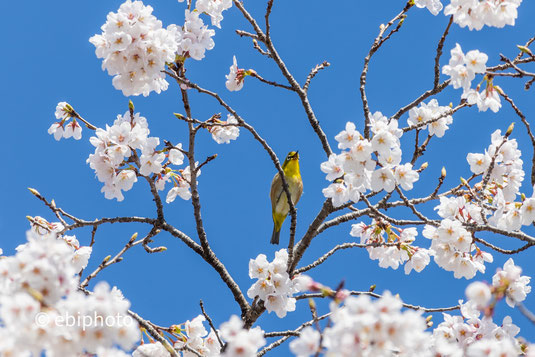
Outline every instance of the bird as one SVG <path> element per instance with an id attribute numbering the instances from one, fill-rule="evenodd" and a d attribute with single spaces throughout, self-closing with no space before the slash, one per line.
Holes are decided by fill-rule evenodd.
<path id="1" fill-rule="evenodd" d="M 290 209 L 288 202 L 287 196 L 284 190 L 283 183 L 279 173 L 276 173 L 271 184 L 270 195 L 272 207 L 272 214 L 274 226 L 270 244 L 279 244 L 279 240 L 281 227 L 287 216 Z M 298 202 L 301 196 L 303 189 L 303 184 L 300 172 L 299 159 L 298 151 L 291 151 L 287 156 L 282 166 L 282 170 L 289 189 L 289 190 L 294 207 Z"/>

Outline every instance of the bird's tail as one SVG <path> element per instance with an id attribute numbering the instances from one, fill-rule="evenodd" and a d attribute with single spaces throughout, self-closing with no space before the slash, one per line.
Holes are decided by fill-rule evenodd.
<path id="1" fill-rule="evenodd" d="M 279 244 L 280 230 L 281 229 L 277 230 L 277 228 L 275 224 L 274 227 L 270 243 L 275 245 Z"/>

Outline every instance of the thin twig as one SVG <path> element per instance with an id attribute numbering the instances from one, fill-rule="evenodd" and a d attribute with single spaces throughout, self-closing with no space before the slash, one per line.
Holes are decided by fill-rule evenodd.
<path id="1" fill-rule="evenodd" d="M 448 24 L 439 42 L 437 47 L 435 59 L 434 74 L 434 87 L 432 88 L 436 88 L 439 86 L 440 70 L 440 58 L 443 52 L 442 50 L 443 50 L 444 43 L 449 32 L 451 26 L 453 22 L 453 16 L 454 15 L 450 16 Z"/>
<path id="2" fill-rule="evenodd" d="M 528 243 L 517 249 L 511 250 L 507 250 L 496 246 L 480 238 L 474 237 L 473 236 L 474 241 L 475 241 L 480 243 L 500 253 L 509 255 L 516 254 L 529 248 L 535 245 L 535 243 Z"/>
<path id="3" fill-rule="evenodd" d="M 391 35 L 399 30 L 405 18 L 405 15 L 410 8 L 414 5 L 414 1 L 408 1 L 402 11 L 385 25 L 381 25 L 380 31 L 364 60 L 364 64 L 360 79 L 360 90 L 365 122 L 364 135 L 365 139 L 370 137 L 370 129 L 369 125 L 370 121 L 370 113 L 368 101 L 365 90 L 367 78 L 368 69 L 370 61 L 375 52 L 380 48 L 383 43 L 391 37 Z M 383 37 L 385 33 L 397 20 L 398 22 L 397 27 L 392 30 L 386 37 Z"/>
<path id="4" fill-rule="evenodd" d="M 498 92 L 511 106 L 516 113 L 520 118 L 526 129 L 528 135 L 531 141 L 533 151 L 532 158 L 531 183 L 533 187 L 535 184 L 535 137 L 532 132 L 530 126 L 529 122 L 527 121 L 525 116 L 522 112 L 510 97 L 500 88 Z"/>
<path id="5" fill-rule="evenodd" d="M 441 312 L 459 310 L 460 306 L 458 305 L 449 307 L 437 308 L 428 308 L 416 305 L 409 304 L 403 303 L 403 307 L 411 309 L 428 313 Z M 295 296 L 296 300 L 299 300 L 311 298 L 324 298 L 328 297 L 321 293 L 309 293 Z M 350 291 L 349 294 L 353 296 L 363 295 L 367 295 L 374 298 L 382 298 L 382 295 L 373 292 L 367 291 Z"/>
<path id="6" fill-rule="evenodd" d="M 256 78 L 260 81 L 269 85 L 286 89 L 291 91 L 295 91 L 293 87 L 275 82 L 274 81 L 270 81 L 265 79 L 255 72 L 251 72 L 250 76 Z"/>
<path id="7" fill-rule="evenodd" d="M 219 335 L 218 331 L 215 327 L 212 321 L 212 320 L 206 312 L 204 306 L 204 304 L 202 300 L 200 300 L 200 306 L 202 313 L 208 322 L 210 326 L 214 332 L 221 347 L 223 348 L 224 345 Z"/>
<path id="8" fill-rule="evenodd" d="M 525 307 L 525 305 L 521 303 L 517 302 L 516 305 L 521 313 L 532 323 L 535 324 L 535 314 Z"/>
<path id="9" fill-rule="evenodd" d="M 293 336 L 298 336 L 301 330 L 308 326 L 314 325 L 314 319 L 304 323 L 294 330 L 285 331 L 269 333 L 265 333 L 265 337 L 274 337 L 283 336 L 283 337 L 267 346 L 257 353 L 257 357 L 260 357 L 264 355 L 269 351 L 280 345 Z M 320 321 L 329 317 L 332 313 L 328 313 L 318 317 L 317 320 Z"/>
<path id="10" fill-rule="evenodd" d="M 330 62 L 325 61 L 320 64 L 316 65 L 311 71 L 307 77 L 307 78 L 303 87 L 303 90 L 307 93 L 312 79 L 316 76 L 318 72 L 330 66 Z"/>
<path id="11" fill-rule="evenodd" d="M 425 92 L 412 102 L 402 108 L 395 113 L 390 119 L 394 119 L 396 120 L 400 118 L 403 114 L 407 112 L 411 109 L 417 106 L 426 99 L 433 95 L 440 93 L 443 90 L 451 83 L 449 79 L 437 85 L 439 86 L 429 90 Z"/>

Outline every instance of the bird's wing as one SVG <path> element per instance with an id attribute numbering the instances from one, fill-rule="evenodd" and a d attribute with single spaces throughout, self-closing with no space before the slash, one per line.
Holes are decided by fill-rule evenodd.
<path id="1" fill-rule="evenodd" d="M 303 184 L 302 180 L 299 180 L 296 185 L 296 189 L 295 196 L 292 200 L 295 206 L 297 204 L 302 194 L 303 190 Z"/>
<path id="2" fill-rule="evenodd" d="M 272 207 L 273 212 L 282 194 L 283 190 L 282 179 L 281 181 L 279 173 L 276 173 L 272 181 L 270 195 Z"/>

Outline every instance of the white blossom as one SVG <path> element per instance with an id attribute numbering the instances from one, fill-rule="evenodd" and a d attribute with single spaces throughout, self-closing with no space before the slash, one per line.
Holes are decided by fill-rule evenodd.
<path id="1" fill-rule="evenodd" d="M 279 318 L 285 317 L 288 312 L 295 310 L 295 299 L 292 295 L 300 290 L 298 289 L 304 285 L 298 280 L 294 281 L 290 280 L 290 276 L 287 272 L 288 254 L 284 248 L 276 252 L 275 258 L 272 262 L 268 262 L 265 254 L 260 254 L 255 260 L 251 259 L 249 265 L 249 276 L 253 279 L 258 279 L 247 291 L 247 296 L 252 299 L 258 296 L 262 300 L 268 312 L 275 312 Z"/>
<path id="2" fill-rule="evenodd" d="M 445 7 L 444 12 L 445 16 L 453 15 L 455 24 L 456 23 L 461 27 L 467 27 L 471 30 L 480 30 L 484 25 L 501 28 L 507 25 L 514 26 L 518 14 L 517 9 L 523 0 L 508 0 L 510 1 L 494 0 L 477 1 L 469 0 L 451 0 L 451 3 Z"/>
<path id="3" fill-rule="evenodd" d="M 199 17 L 200 13 L 199 11 L 193 11 L 185 10 L 185 24 L 181 27 L 172 25 L 172 28 L 175 33 L 178 48 L 177 53 L 182 56 L 186 57 L 188 56 L 196 60 L 202 60 L 205 56 L 205 51 L 213 49 L 215 44 L 212 38 L 215 34 L 214 30 L 208 28 L 208 26 L 204 24 L 203 20 Z M 218 0 L 210 0 L 213 1 L 220 1 Z"/>
<path id="4" fill-rule="evenodd" d="M 478 306 L 482 308 L 487 306 L 491 299 L 492 295 L 489 287 L 486 283 L 476 281 L 470 284 L 466 289 L 466 295 L 468 299 L 475 302 Z"/>
<path id="5" fill-rule="evenodd" d="M 379 300 L 372 302 L 368 296 L 363 295 L 356 297 L 351 296 L 346 299 L 344 306 L 338 307 L 335 303 L 331 304 L 331 325 L 325 328 L 323 344 L 327 351 L 325 355 L 340 356 L 390 356 L 394 350 L 398 356 L 415 356 L 426 355 L 430 334 L 426 330 L 425 320 L 418 311 L 401 311 L 402 303 L 398 298 L 392 296 L 389 292 L 385 292 Z"/>
<path id="6" fill-rule="evenodd" d="M 236 140 L 239 135 L 238 120 L 232 115 L 228 113 L 226 121 L 222 121 L 217 119 L 213 121 L 216 125 L 211 126 L 209 129 L 212 135 L 213 140 L 220 144 L 224 143 L 229 144 L 231 140 Z"/>
<path id="7" fill-rule="evenodd" d="M 432 14 L 436 16 L 442 10 L 443 6 L 440 0 L 415 0 L 415 2 L 414 2 L 417 7 L 422 8 L 426 7 Z"/>
<path id="8" fill-rule="evenodd" d="M 229 74 L 225 76 L 227 80 L 225 84 L 229 91 L 238 91 L 242 89 L 244 84 L 244 78 L 245 78 L 243 69 L 239 69 L 237 65 L 237 61 L 235 55 L 233 58 L 233 63 L 229 69 Z"/>
<path id="9" fill-rule="evenodd" d="M 518 303 L 524 301 L 528 293 L 531 293 L 531 286 L 528 285 L 530 281 L 530 277 L 526 276 L 521 276 L 522 270 L 521 268 L 515 265 L 513 259 L 511 258 L 504 264 L 503 269 L 499 269 L 492 279 L 492 285 L 495 287 L 505 288 L 506 296 L 506 301 L 509 306 L 514 307 Z"/>
<path id="10" fill-rule="evenodd" d="M 228 342 L 225 352 L 220 356 L 225 357 L 255 357 L 259 348 L 265 345 L 264 332 L 258 327 L 247 329 L 243 329 L 243 323 L 239 317 L 235 315 L 232 315 L 229 321 L 222 324 L 221 327 L 221 335 L 224 340 Z"/>
<path id="11" fill-rule="evenodd" d="M 142 94 L 146 96 L 153 91 L 158 93 L 168 88 L 168 83 L 165 79 L 164 69 L 166 62 L 173 62 L 180 42 L 181 37 L 175 25 L 171 25 L 166 29 L 162 27 L 162 23 L 152 14 L 153 8 L 145 5 L 140 1 L 125 0 L 116 13 L 109 12 L 106 23 L 101 27 L 102 33 L 91 37 L 90 41 L 96 48 L 96 56 L 103 59 L 102 68 L 108 71 L 109 75 L 113 76 L 113 84 L 115 88 L 121 90 L 125 96 Z"/>
<path id="12" fill-rule="evenodd" d="M 292 341 L 289 346 L 291 351 L 298 357 L 305 357 L 314 356 L 319 349 L 320 337 L 320 333 L 316 330 L 310 326 L 306 326 L 300 333 L 299 338 Z"/>

